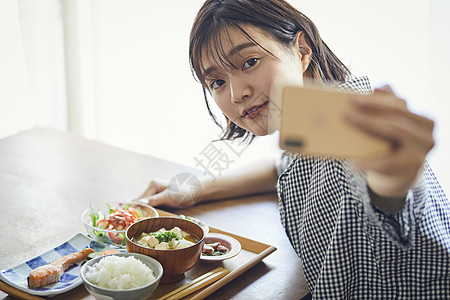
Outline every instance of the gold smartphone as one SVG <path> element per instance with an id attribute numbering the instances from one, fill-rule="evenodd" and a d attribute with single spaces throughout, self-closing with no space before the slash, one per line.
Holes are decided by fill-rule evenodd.
<path id="1" fill-rule="evenodd" d="M 284 87 L 282 91 L 280 130 L 280 147 L 286 150 L 313 155 L 339 157 L 366 157 L 383 153 L 389 150 L 391 146 L 387 141 L 368 134 L 352 126 L 345 121 L 345 114 L 351 107 L 352 98 L 354 94 L 347 93 L 326 89 L 295 87 Z M 377 94 L 377 101 L 383 101 L 389 105 L 406 106 L 405 101 L 390 95 Z M 358 95 L 364 97 L 371 97 L 366 95 Z"/>

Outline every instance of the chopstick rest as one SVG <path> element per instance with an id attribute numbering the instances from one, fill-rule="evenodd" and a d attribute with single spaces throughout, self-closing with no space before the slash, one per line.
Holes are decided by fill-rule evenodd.
<path id="1" fill-rule="evenodd" d="M 217 268 L 208 272 L 192 281 L 178 288 L 159 298 L 158 300 L 171 300 L 180 299 L 218 280 L 231 272 L 227 269 L 222 267 Z"/>

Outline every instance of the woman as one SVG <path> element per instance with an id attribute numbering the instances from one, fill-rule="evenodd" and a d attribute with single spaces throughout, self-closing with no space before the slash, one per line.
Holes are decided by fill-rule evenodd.
<path id="1" fill-rule="evenodd" d="M 450 205 L 424 159 L 433 146 L 433 122 L 404 108 L 396 108 L 378 103 L 372 98 L 355 98 L 354 104 L 346 119 L 350 124 L 370 134 L 386 140 L 392 145 L 390 153 L 352 161 L 311 157 L 286 153 L 278 163 L 271 162 L 259 163 L 213 181 L 202 180 L 203 191 L 197 202 L 271 191 L 278 187 L 281 220 L 291 243 L 302 261 L 307 282 L 314 298 L 339 299 L 388 299 L 399 298 L 442 299 L 450 296 Z M 209 110 L 207 95 L 211 95 L 229 122 L 222 139 L 252 139 L 269 133 L 269 96 L 275 83 L 286 81 L 300 85 L 306 80 L 334 85 L 337 89 L 370 95 L 371 89 L 367 77 L 355 78 L 321 39 L 316 27 L 308 18 L 284 1 L 276 0 L 207 0 L 197 15 L 190 35 L 190 61 L 194 73 L 202 85 Z M 170 198 L 166 185 L 153 181 L 142 197 L 147 197 L 150 205 L 182 206 L 193 203 L 180 203 Z M 387 86 L 374 92 L 393 94 Z"/>

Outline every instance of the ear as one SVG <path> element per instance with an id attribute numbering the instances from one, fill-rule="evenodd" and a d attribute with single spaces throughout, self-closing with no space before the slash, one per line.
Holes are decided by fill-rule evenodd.
<path id="1" fill-rule="evenodd" d="M 296 46 L 301 63 L 302 63 L 303 71 L 304 73 L 308 68 L 312 58 L 312 51 L 305 37 L 305 35 L 303 31 L 299 31 L 297 34 L 296 39 Z"/>

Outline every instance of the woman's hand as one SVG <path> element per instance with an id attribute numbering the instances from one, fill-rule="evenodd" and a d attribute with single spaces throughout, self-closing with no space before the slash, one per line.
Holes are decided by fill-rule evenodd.
<path id="1" fill-rule="evenodd" d="M 188 191 L 181 189 L 174 189 L 169 187 L 169 184 L 156 180 L 152 180 L 149 185 L 146 191 L 142 195 L 139 199 L 139 201 L 154 207 L 159 206 L 163 206 L 175 208 L 185 207 L 189 207 L 194 205 L 196 199 L 193 199 L 193 195 Z"/>
<path id="2" fill-rule="evenodd" d="M 368 133 L 388 141 L 391 145 L 391 149 L 388 153 L 373 157 L 353 160 L 356 167 L 367 172 L 368 187 L 377 195 L 388 201 L 386 209 L 392 212 L 398 211 L 403 206 L 406 193 L 414 184 L 422 169 L 426 156 L 434 145 L 433 132 L 434 122 L 427 118 L 410 112 L 405 105 L 393 105 L 377 102 L 376 95 L 385 94 L 395 95 L 389 85 L 375 90 L 373 97 L 355 97 L 354 109 L 347 116 L 350 123 Z M 401 100 L 393 98 L 393 102 Z"/>

